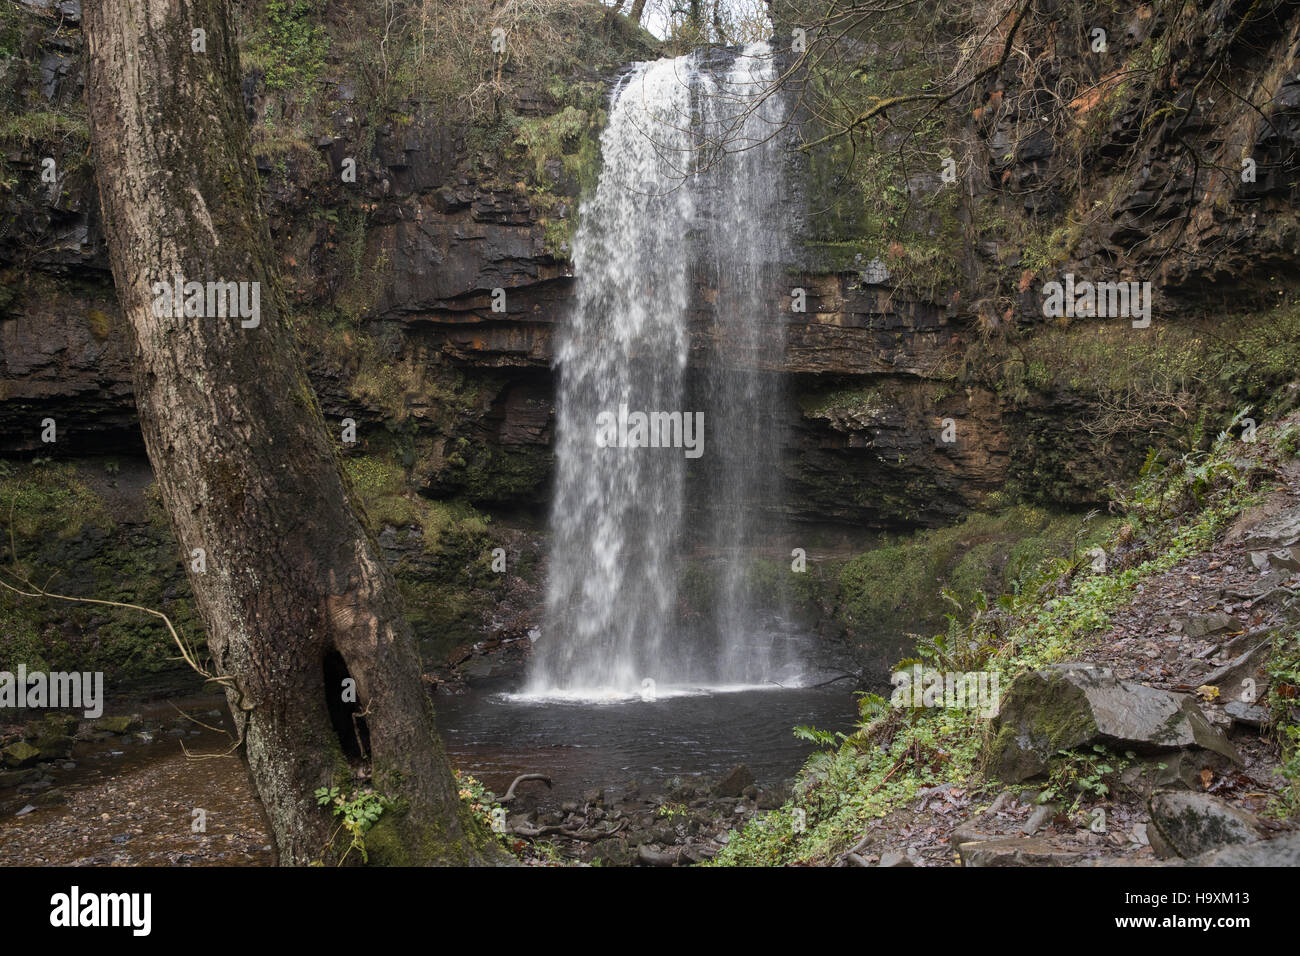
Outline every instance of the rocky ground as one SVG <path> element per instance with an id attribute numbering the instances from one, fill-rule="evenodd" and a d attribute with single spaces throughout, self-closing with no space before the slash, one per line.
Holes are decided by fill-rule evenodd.
<path id="1" fill-rule="evenodd" d="M 180 715 L 171 708 L 144 708 L 144 715 L 111 716 L 89 721 L 58 715 L 3 728 L 5 744 L 0 753 L 8 769 L 0 772 L 0 863 L 12 865 L 268 865 L 273 859 L 266 828 L 241 761 L 228 753 L 231 738 L 214 728 L 222 721 L 217 698 L 180 703 L 206 727 Z"/>
<path id="2" fill-rule="evenodd" d="M 1294 461 L 1278 470 L 1282 485 L 1264 503 L 1247 511 L 1215 546 L 1138 585 L 1135 598 L 1112 616 L 1110 626 L 1072 660 L 1021 678 L 1005 694 L 988 743 L 993 771 L 1012 786 L 969 791 L 951 783 L 924 789 L 911 804 L 869 824 L 856 844 L 829 864 L 865 866 L 1300 865 L 1300 831 L 1263 813 L 1285 781 L 1278 775 L 1279 753 L 1263 706 L 1271 680 L 1265 668 L 1274 635 L 1300 622 L 1300 466 Z M 1079 767 L 1079 780 L 1088 781 L 1102 764 L 1114 771 L 1115 784 L 1105 794 L 1087 784 L 1066 791 L 1043 780 L 1048 759 L 1060 749 L 1098 747 L 1096 759 Z"/>
<path id="3" fill-rule="evenodd" d="M 636 785 L 587 791 L 580 800 L 564 802 L 557 810 L 537 806 L 541 791 L 520 789 L 521 797 L 511 802 L 506 827 L 528 862 L 576 862 L 585 864 L 666 866 L 689 865 L 713 858 L 730 838 L 731 831 L 761 812 L 776 809 L 789 797 L 789 786 L 758 789 L 748 768 L 741 764 L 716 779 L 674 777 L 658 787 Z"/>

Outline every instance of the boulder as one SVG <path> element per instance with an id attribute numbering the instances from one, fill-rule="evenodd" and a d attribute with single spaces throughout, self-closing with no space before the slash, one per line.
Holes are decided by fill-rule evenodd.
<path id="1" fill-rule="evenodd" d="M 1233 807 L 1210 794 L 1187 791 L 1173 791 L 1154 794 L 1148 802 L 1150 817 L 1148 833 L 1152 847 L 1160 858 L 1180 857 L 1188 858 L 1233 844 L 1254 842 L 1260 838 L 1257 819 L 1251 814 Z"/>
<path id="2" fill-rule="evenodd" d="M 1285 548 L 1267 553 L 1268 564 L 1272 567 L 1292 571 L 1300 570 L 1300 554 L 1297 549 Z"/>
<path id="3" fill-rule="evenodd" d="M 887 850 L 881 854 L 878 866 L 883 867 L 912 867 L 916 865 L 911 858 L 904 852 L 893 850 Z"/>
<path id="4" fill-rule="evenodd" d="M 32 798 L 32 803 L 38 807 L 47 807 L 65 804 L 67 800 L 66 796 L 62 790 L 58 789 L 50 789 Z"/>
<path id="5" fill-rule="evenodd" d="M 728 771 L 714 786 L 714 795 L 721 797 L 740 797 L 747 788 L 753 785 L 754 779 L 750 770 L 746 765 L 740 764 Z"/>
<path id="6" fill-rule="evenodd" d="M 78 722 L 76 717 L 60 714 L 46 714 L 42 719 L 30 721 L 24 725 L 23 735 L 25 739 L 37 739 L 45 737 L 70 737 L 76 733 Z"/>
<path id="7" fill-rule="evenodd" d="M 1273 839 L 1232 845 L 1205 853 L 1182 862 L 1186 866 L 1226 867 L 1300 867 L 1300 832 L 1293 832 Z"/>
<path id="8" fill-rule="evenodd" d="M 1259 644 L 1206 675 L 1202 680 L 1203 684 L 1218 687 L 1220 699 L 1226 701 L 1240 701 L 1251 703 L 1264 698 L 1270 678 L 1265 669 L 1271 650 L 1271 643 L 1267 641 Z"/>
<path id="9" fill-rule="evenodd" d="M 1123 769 L 1116 780 L 1116 789 L 1134 794 L 1144 800 L 1156 792 L 1165 789 L 1203 789 L 1203 772 L 1208 769 L 1215 776 L 1220 776 L 1232 766 L 1232 760 L 1210 750 L 1190 749 L 1140 759 Z"/>
<path id="10" fill-rule="evenodd" d="M 35 763 L 40 756 L 40 750 L 22 741 L 18 741 L 7 746 L 0 751 L 0 755 L 7 766 L 16 768 Z"/>
<path id="11" fill-rule="evenodd" d="M 128 734 L 138 729 L 140 725 L 140 718 L 136 716 L 116 716 L 114 717 L 102 717 L 95 721 L 94 728 L 98 731 L 104 731 L 112 734 L 121 735 Z"/>
<path id="12" fill-rule="evenodd" d="M 1258 728 L 1268 721 L 1269 713 L 1261 706 L 1240 701 L 1230 701 L 1224 706 L 1224 711 L 1235 723 L 1254 728 Z"/>
<path id="13" fill-rule="evenodd" d="M 1046 839 L 1034 838 L 1008 838 L 970 843 L 964 843 L 957 846 L 962 867 L 1029 866 L 1067 866 L 1079 860 L 1081 856 L 1079 851 L 1064 850 L 1055 846 Z"/>
<path id="14" fill-rule="evenodd" d="M 1238 630 L 1239 625 L 1236 619 L 1221 611 L 1212 611 L 1205 614 L 1192 614 L 1182 620 L 1182 632 L 1191 639 L 1198 639 L 1221 632 Z"/>
<path id="15" fill-rule="evenodd" d="M 38 768 L 29 767 L 21 770 L 0 771 L 0 789 L 19 786 L 39 777 L 41 772 Z"/>
<path id="16" fill-rule="evenodd" d="M 1060 810 L 1055 804 L 1048 803 L 1037 807 L 1031 812 L 1020 831 L 1027 835 L 1032 835 L 1047 826 Z"/>
<path id="17" fill-rule="evenodd" d="M 41 754 L 42 759 L 46 760 L 63 759 L 71 756 L 75 740 L 69 736 L 46 735 L 37 739 L 34 744 Z"/>
<path id="18" fill-rule="evenodd" d="M 1206 719 L 1190 697 L 1117 679 L 1108 668 L 1071 661 L 1019 676 L 1005 695 L 994 725 L 994 736 L 988 750 L 988 767 L 999 779 L 1013 784 L 1046 772 L 1051 758 L 1059 751 L 1098 743 L 1119 749 L 1151 753 L 1196 747 L 1219 754 L 1240 765 L 1241 758 L 1224 734 Z"/>

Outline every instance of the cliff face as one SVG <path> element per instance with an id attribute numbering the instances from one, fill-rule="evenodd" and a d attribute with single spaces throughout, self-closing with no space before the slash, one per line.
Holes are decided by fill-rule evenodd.
<path id="1" fill-rule="evenodd" d="M 1295 155 L 1300 145 L 1300 76 L 1294 73 L 1298 18 L 1284 13 L 1244 30 L 1232 29 L 1240 4 L 1220 3 L 1196 32 L 1179 37 L 1167 55 L 1183 60 L 1175 87 L 1155 92 L 1181 108 L 1178 121 L 1153 124 L 1136 94 L 1077 104 L 1075 112 L 1106 111 L 1084 187 L 1091 206 L 1077 218 L 1065 190 L 1049 187 L 1075 146 L 1032 127 L 1036 117 L 1007 106 L 1036 82 L 1008 68 L 975 97 L 986 101 L 961 128 L 977 161 L 963 212 L 988 217 L 987 199 L 1061 233 L 1050 269 L 1006 228 L 952 254 L 966 274 L 948 287 L 919 292 L 913 274 L 870 285 L 861 258 L 812 247 L 791 278 L 808 292 L 807 313 L 789 313 L 786 371 L 797 384 L 787 456 L 798 516 L 886 526 L 948 521 L 1015 476 L 1055 474 L 1061 503 L 1095 502 L 1101 488 L 1087 462 L 1101 453 L 1121 460 L 1147 436 L 1118 436 L 1118 448 L 1075 447 L 1087 480 L 1070 479 L 1070 448 L 1045 450 L 1034 438 L 1037 421 L 1090 414 L 1096 397 L 1053 380 L 1009 396 L 997 372 L 960 368 L 993 324 L 1029 332 L 1043 325 L 1041 284 L 1054 273 L 1104 276 L 1118 269 L 1155 279 L 1160 323 L 1192 322 L 1229 305 L 1264 300 L 1298 255 Z M 566 242 L 601 119 L 600 75 L 577 97 L 538 90 L 518 97 L 518 139 L 484 144 L 473 129 L 419 105 L 396 121 L 374 122 L 361 115 L 347 79 L 328 80 L 312 140 L 285 145 L 266 131 L 287 107 L 252 73 L 245 97 L 266 152 L 258 156 L 284 272 L 302 323 L 302 339 L 326 413 L 372 427 L 398 421 L 413 434 L 416 484 L 433 494 L 463 494 L 482 504 L 537 503 L 545 495 L 550 427 L 552 332 L 571 302 L 573 283 Z M 81 52 L 75 17 L 58 21 L 34 4 L 16 14 L 28 59 L 6 61 L 7 96 L 37 114 L 73 117 L 34 126 L 7 149 L 6 223 L 0 245 L 6 280 L 0 333 L 0 451 L 38 451 L 40 418 L 59 420 L 61 455 L 137 448 L 128 365 L 97 224 L 94 172 L 76 152 Z M 1173 33 L 1158 10 L 1136 4 L 1111 42 L 1120 56 Z M 1234 90 L 1277 89 L 1272 101 L 1253 111 L 1228 94 L 1206 95 L 1198 63 L 1228 70 Z M 1053 69 L 1065 74 L 1087 50 L 1054 49 Z M 1251 183 L 1230 175 L 1244 154 L 1256 158 L 1259 173 Z M 42 183 L 42 159 L 58 154 L 58 181 Z M 580 117 L 547 140 L 558 115 Z M 341 170 L 356 158 L 356 184 L 342 183 Z M 956 422 L 955 441 L 942 441 L 945 418 Z M 505 290 L 504 312 L 493 311 L 493 289 Z M 459 465 L 467 442 L 480 465 Z M 448 381 L 459 399 L 446 406 Z"/>
<path id="2" fill-rule="evenodd" d="M 1037 71 L 1010 64 L 970 92 L 974 108 L 949 130 L 964 152 L 956 236 L 931 277 L 920 273 L 907 248 L 880 258 L 849 234 L 826 235 L 813 211 L 803 261 L 790 263 L 790 286 L 806 290 L 807 312 L 788 311 L 784 374 L 792 385 L 785 455 L 793 517 L 875 529 L 947 523 L 1004 488 L 1066 506 L 1102 501 L 1108 479 L 1134 467 L 1149 444 L 1247 401 L 1270 401 L 1270 379 L 1239 389 L 1212 343 L 1266 326 L 1299 253 L 1300 16 L 1292 4 L 1240 27 L 1246 4 L 1220 0 L 1187 28 L 1150 4 L 1125 4 L 1108 66 L 1065 38 L 1027 37 Z M 318 397 L 331 421 L 356 420 L 360 441 L 346 453 L 400 464 L 410 491 L 481 507 L 539 509 L 547 497 L 553 414 L 552 340 L 575 291 L 568 244 L 582 191 L 595 176 L 610 68 L 517 89 L 492 123 L 467 120 L 440 103 L 408 101 L 382 113 L 365 106 L 347 62 L 327 66 L 304 104 L 251 68 L 244 87 L 277 248 Z M 134 419 L 130 361 L 99 230 L 95 176 L 86 151 L 78 6 L 26 0 L 3 13 L 0 95 L 15 117 L 3 130 L 3 224 L 0 228 L 0 455 L 72 457 L 144 455 Z M 1116 347 L 1094 323 L 1054 323 L 1042 318 L 1042 284 L 1064 274 L 1149 277 L 1157 285 L 1157 328 Z M 1025 103 L 1050 82 L 1073 72 L 1091 76 L 1092 86 L 1070 105 L 1075 127 L 1046 130 Z M 1128 90 L 1116 79 L 1126 61 L 1162 43 L 1175 79 Z M 1120 361 L 1152 378 L 1152 396 L 1096 386 L 1095 370 Z M 1219 363 L 1190 384 L 1160 385 L 1156 371 L 1187 355 Z M 707 336 L 709 279 L 700 275 L 697 338 Z M 623 38 L 626 59 L 652 54 L 643 38 Z M 944 188 L 937 175 L 907 184 L 918 196 Z M 1245 154 L 1259 163 L 1253 182 L 1232 174 Z M 935 224 L 903 223 L 904 246 Z M 58 443 L 41 441 L 45 418 L 58 422 Z M 1055 182 L 1083 162 L 1072 189 Z"/>

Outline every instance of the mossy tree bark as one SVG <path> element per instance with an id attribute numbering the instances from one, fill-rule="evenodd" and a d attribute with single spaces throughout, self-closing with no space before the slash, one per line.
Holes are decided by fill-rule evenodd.
<path id="1" fill-rule="evenodd" d="M 344 672 L 355 681 L 357 707 L 368 733 L 368 753 L 374 788 L 396 801 L 367 842 L 373 863 L 499 863 L 505 856 L 464 809 L 435 727 L 432 705 L 421 681 L 418 655 L 391 575 L 380 559 L 377 544 L 360 519 L 300 359 L 264 216 L 241 91 L 239 63 L 228 0 L 95 0 L 85 11 L 91 134 L 112 271 L 134 344 L 135 390 L 142 430 L 164 503 L 187 561 L 195 548 L 206 552 L 206 572 L 188 571 L 216 671 L 233 679 L 227 691 L 254 784 L 268 814 L 281 864 L 303 864 L 332 857 L 328 844 L 337 824 L 313 797 L 319 786 L 352 784 L 346 748 L 355 740 L 337 720 Z M 259 283 L 261 320 L 155 315 L 155 284 L 178 276 L 188 281 Z"/>

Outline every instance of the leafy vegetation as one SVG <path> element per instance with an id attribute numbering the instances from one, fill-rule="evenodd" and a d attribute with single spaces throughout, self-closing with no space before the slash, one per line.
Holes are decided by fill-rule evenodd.
<path id="1" fill-rule="evenodd" d="M 251 63 L 263 70 L 266 87 L 270 90 L 282 90 L 288 88 L 306 88 L 313 84 L 325 65 L 331 39 L 321 21 L 323 6 L 316 0 L 267 0 L 264 13 L 267 25 L 251 43 Z"/>
<path id="2" fill-rule="evenodd" d="M 365 835 L 378 821 L 386 809 L 391 806 L 391 800 L 369 788 L 345 795 L 337 786 L 317 788 L 315 794 L 318 804 L 323 807 L 329 807 L 333 816 L 339 818 L 339 826 L 331 840 L 331 845 L 341 828 L 350 840 L 338 859 L 337 865 L 342 866 L 352 852 L 357 851 L 365 863 L 369 859 L 365 844 Z"/>
<path id="3" fill-rule="evenodd" d="M 1031 505 L 1017 505 L 986 513 L 974 513 L 954 525 L 895 538 L 886 537 L 876 547 L 845 563 L 839 575 L 840 618 L 850 629 L 895 630 L 905 627 L 940 625 L 948 606 L 941 592 L 949 588 L 959 603 L 973 600 L 977 594 L 1020 593 L 1043 560 L 1070 556 L 1102 543 L 1117 521 L 1095 516 L 1081 523 L 1078 516 L 1053 513 Z"/>
<path id="4" fill-rule="evenodd" d="M 1274 809 L 1279 815 L 1293 817 L 1300 813 L 1300 632 L 1274 634 L 1272 654 L 1268 666 L 1271 683 L 1266 701 L 1270 714 L 1273 732 L 1281 748 L 1282 763 L 1279 771 L 1287 784 L 1280 796 Z"/>

